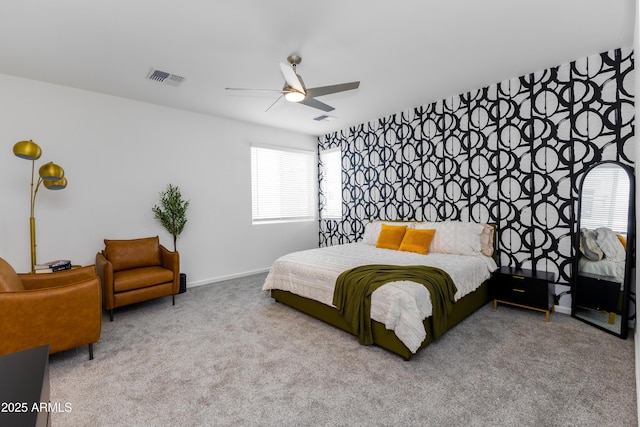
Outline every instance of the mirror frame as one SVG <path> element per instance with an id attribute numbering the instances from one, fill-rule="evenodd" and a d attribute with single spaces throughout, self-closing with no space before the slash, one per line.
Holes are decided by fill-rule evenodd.
<path id="1" fill-rule="evenodd" d="M 628 335 L 629 324 L 629 307 L 630 289 L 633 277 L 633 270 L 635 267 L 635 183 L 634 168 L 616 161 L 602 161 L 591 166 L 583 172 L 578 184 L 578 208 L 576 222 L 577 227 L 575 231 L 573 240 L 574 252 L 574 256 L 572 272 L 572 283 L 571 292 L 572 296 L 571 311 L 571 316 L 581 321 L 613 335 L 626 339 Z M 576 296 L 579 291 L 577 286 L 578 268 L 578 262 L 580 251 L 580 235 L 581 225 L 580 221 L 582 209 L 582 188 L 585 179 L 592 170 L 604 164 L 613 164 L 622 168 L 627 174 L 630 180 L 629 191 L 629 202 L 627 220 L 627 244 L 625 257 L 625 269 L 623 287 L 623 296 L 622 315 L 620 333 L 603 327 L 584 318 L 576 316 Z"/>

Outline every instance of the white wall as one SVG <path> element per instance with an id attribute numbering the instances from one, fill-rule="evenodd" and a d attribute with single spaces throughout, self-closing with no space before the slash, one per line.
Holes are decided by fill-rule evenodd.
<path id="1" fill-rule="evenodd" d="M 103 239 L 133 238 L 158 235 L 165 246 L 172 248 L 172 238 L 153 217 L 151 209 L 169 182 L 179 186 L 184 197 L 190 201 L 187 225 L 176 246 L 181 255 L 182 271 L 188 275 L 188 285 L 196 285 L 267 269 L 278 256 L 291 251 L 318 246 L 318 227 L 316 221 L 310 222 L 253 226 L 251 222 L 250 143 L 263 143 L 316 150 L 316 138 L 309 136 L 104 95 L 0 74 L 0 192 L 2 203 L 0 222 L 0 254 L 21 273 L 30 269 L 29 232 L 29 204 L 30 162 L 13 155 L 12 148 L 16 141 L 31 139 L 41 146 L 43 154 L 36 167 L 53 160 L 64 168 L 69 181 L 68 187 L 61 191 L 39 190 L 36 203 L 38 262 L 65 257 L 78 264 L 94 264 L 96 252 L 104 248 Z"/>

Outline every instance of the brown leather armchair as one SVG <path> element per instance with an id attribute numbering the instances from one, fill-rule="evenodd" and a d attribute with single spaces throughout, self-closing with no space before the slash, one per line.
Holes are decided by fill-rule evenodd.
<path id="1" fill-rule="evenodd" d="M 0 356 L 48 344 L 50 353 L 54 353 L 87 344 L 89 345 L 89 357 L 93 360 L 93 343 L 100 341 L 102 312 L 101 307 L 101 286 L 93 265 L 70 270 L 44 274 L 18 274 L 4 259 L 0 258 Z"/>
<path id="2" fill-rule="evenodd" d="M 179 291 L 180 270 L 179 263 L 179 254 L 168 250 L 159 243 L 159 237 L 155 237 L 127 240 L 111 240 L 105 239 L 105 249 L 96 255 L 96 268 L 103 287 L 103 307 L 110 312 L 110 320 L 113 321 L 113 310 L 118 307 L 148 300 L 172 295 L 175 306 L 175 296 Z"/>

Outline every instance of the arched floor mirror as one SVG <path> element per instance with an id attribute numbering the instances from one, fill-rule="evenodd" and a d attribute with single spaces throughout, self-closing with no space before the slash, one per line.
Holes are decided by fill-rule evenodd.
<path id="1" fill-rule="evenodd" d="M 576 255 L 573 268 L 572 307 L 572 316 L 596 327 L 626 340 L 628 333 L 629 301 L 635 262 L 635 191 L 633 168 L 617 162 L 605 161 L 590 168 L 586 171 L 579 186 L 578 229 L 574 243 Z"/>

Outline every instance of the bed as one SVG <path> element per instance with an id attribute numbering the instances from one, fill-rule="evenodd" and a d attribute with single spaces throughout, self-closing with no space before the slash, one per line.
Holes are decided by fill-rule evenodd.
<path id="1" fill-rule="evenodd" d="M 624 282 L 624 278 L 626 261 L 626 239 L 623 234 L 615 232 L 609 228 L 601 227 L 602 228 L 590 229 L 582 228 L 580 231 L 580 254 L 578 268 L 580 273 L 584 273 L 611 278 L 611 281 Z"/>
<path id="2" fill-rule="evenodd" d="M 265 280 L 263 290 L 276 300 L 353 334 L 353 328 L 339 312 L 333 302 L 336 281 L 341 274 L 355 267 L 372 265 L 417 266 L 431 266 L 445 271 L 451 278 L 456 287 L 453 307 L 446 319 L 446 330 L 451 328 L 489 301 L 488 279 L 497 268 L 495 260 L 495 229 L 491 225 L 462 222 L 397 222 L 371 221 L 365 225 L 364 238 L 359 242 L 307 250 L 285 255 L 276 260 Z M 401 356 L 406 360 L 436 339 L 430 294 L 424 286 L 416 282 L 403 280 L 385 284 L 372 292 L 370 314 L 373 343 Z M 415 251 L 380 247 L 380 240 L 388 229 L 406 227 L 407 235 L 417 233 L 409 230 L 434 230 L 426 255 Z"/>

